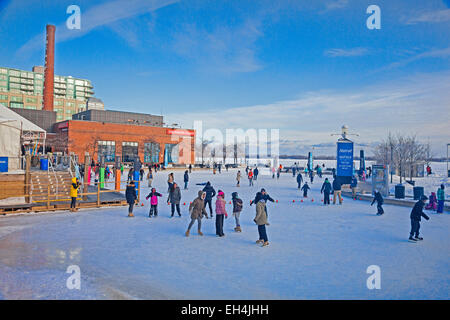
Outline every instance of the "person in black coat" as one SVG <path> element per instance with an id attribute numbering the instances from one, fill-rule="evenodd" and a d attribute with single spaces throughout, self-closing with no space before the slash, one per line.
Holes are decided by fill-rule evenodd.
<path id="1" fill-rule="evenodd" d="M 339 204 L 342 204 L 341 188 L 341 184 L 336 177 L 333 181 L 332 185 L 333 189 L 333 204 L 336 204 L 336 199 L 339 198 Z"/>
<path id="2" fill-rule="evenodd" d="M 297 174 L 297 178 L 296 178 L 298 185 L 298 189 L 302 188 L 301 187 L 301 184 L 303 180 L 302 174 L 300 172 Z"/>
<path id="3" fill-rule="evenodd" d="M 306 199 L 307 195 L 309 189 L 310 191 L 310 188 L 307 182 L 305 182 L 305 183 L 301 189 L 303 192 L 303 197 L 305 197 Z"/>
<path id="4" fill-rule="evenodd" d="M 186 170 L 184 174 L 184 189 L 187 189 L 188 186 L 189 176 L 188 170 Z"/>
<path id="5" fill-rule="evenodd" d="M 330 204 L 330 200 L 329 197 L 332 190 L 332 186 L 328 179 L 329 178 L 326 178 L 322 186 L 321 191 L 324 195 L 324 205 Z"/>
<path id="6" fill-rule="evenodd" d="M 213 216 L 212 203 L 212 199 L 216 194 L 216 192 L 214 188 L 212 187 L 210 182 L 208 181 L 203 189 L 203 190 L 206 194 L 205 200 L 205 209 L 207 204 L 208 204 L 210 210 L 210 214 L 212 218 Z"/>
<path id="7" fill-rule="evenodd" d="M 419 237 L 419 233 L 421 217 L 423 217 L 427 220 L 429 220 L 429 218 L 423 211 L 423 209 L 428 199 L 428 197 L 423 195 L 420 199 L 420 200 L 416 202 L 412 210 L 410 215 L 411 223 L 411 229 L 409 239 L 410 241 L 415 242 L 424 239 L 421 237 Z"/>
<path id="8" fill-rule="evenodd" d="M 259 171 L 257 167 L 256 166 L 253 172 L 255 182 L 257 179 L 257 177 L 259 173 Z"/>
<path id="9" fill-rule="evenodd" d="M 129 208 L 128 212 L 129 212 L 128 216 L 131 217 L 133 217 L 133 209 L 135 202 L 137 198 L 136 192 L 135 185 L 133 181 L 132 181 L 127 185 L 125 194 L 127 203 L 129 204 Z"/>
<path id="10" fill-rule="evenodd" d="M 377 203 L 377 215 L 381 215 L 384 214 L 384 210 L 383 210 L 382 206 L 384 202 L 383 198 L 381 194 L 378 190 L 374 190 L 375 192 L 375 194 L 373 200 L 371 204 L 371 207 L 376 201 Z"/>

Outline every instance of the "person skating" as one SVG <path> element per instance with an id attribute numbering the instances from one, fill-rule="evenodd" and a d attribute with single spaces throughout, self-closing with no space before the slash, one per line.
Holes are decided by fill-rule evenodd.
<path id="1" fill-rule="evenodd" d="M 295 177 L 296 171 L 295 162 L 294 165 L 292 168 L 293 177 Z"/>
<path id="2" fill-rule="evenodd" d="M 272 166 L 272 179 L 275 179 L 275 171 L 276 171 L 274 166 L 273 168 Z"/>
<path id="3" fill-rule="evenodd" d="M 238 197 L 238 193 L 237 192 L 233 192 L 232 194 L 233 214 L 234 218 L 235 216 L 236 226 L 234 230 L 237 232 L 242 232 L 239 219 L 240 218 L 240 214 L 242 210 L 243 206 L 243 200 Z"/>
<path id="4" fill-rule="evenodd" d="M 336 177 L 333 181 L 332 185 L 333 189 L 333 204 L 336 204 L 336 199 L 339 198 L 339 203 L 341 206 L 342 202 L 341 189 L 341 185 L 337 178 Z"/>
<path id="5" fill-rule="evenodd" d="M 435 192 L 431 192 L 428 203 L 425 207 L 426 210 L 431 210 L 436 211 L 437 209 L 437 199 L 436 194 Z"/>
<path id="6" fill-rule="evenodd" d="M 358 184 L 356 176 L 352 176 L 351 182 L 350 185 L 352 192 L 352 198 L 355 199 L 356 199 L 356 192 L 357 184 Z"/>
<path id="7" fill-rule="evenodd" d="M 250 202 L 250 206 L 253 204 L 257 204 L 261 199 L 264 200 L 265 203 L 267 203 L 267 201 L 275 202 L 276 201 L 272 198 L 270 196 L 263 187 L 261 190 L 261 191 L 256 194 L 255 199 Z M 268 216 L 267 210 L 267 206 L 265 206 L 266 214 Z M 269 223 L 266 224 L 269 225 Z"/>
<path id="8" fill-rule="evenodd" d="M 201 231 L 201 220 L 204 215 L 208 220 L 208 216 L 205 208 L 205 204 L 204 200 L 206 196 L 206 192 L 200 190 L 198 193 L 198 197 L 189 205 L 189 209 L 191 220 L 191 221 L 185 234 L 187 238 L 188 237 L 190 233 L 191 228 L 195 222 L 196 220 L 198 223 L 198 234 L 203 237 L 203 233 Z"/>
<path id="9" fill-rule="evenodd" d="M 171 204 L 171 217 L 173 217 L 175 212 L 175 207 L 179 217 L 181 217 L 180 208 L 181 193 L 180 189 L 176 183 L 173 183 L 172 187 L 171 187 L 167 201 L 167 202 Z"/>
<path id="10" fill-rule="evenodd" d="M 158 193 L 155 188 L 152 188 L 150 193 L 146 196 L 146 200 L 148 200 L 150 197 L 150 205 L 149 217 L 152 217 L 153 214 L 156 218 L 158 214 L 158 208 L 157 210 L 158 202 L 158 197 L 162 197 L 162 194 Z"/>
<path id="11" fill-rule="evenodd" d="M 296 178 L 298 186 L 298 189 L 301 189 L 301 186 L 303 179 L 301 172 L 299 171 L 297 175 L 297 178 Z"/>
<path id="12" fill-rule="evenodd" d="M 205 208 L 208 203 L 211 218 L 213 217 L 212 204 L 212 199 L 216 194 L 216 192 L 214 188 L 212 187 L 210 182 L 208 181 L 203 189 L 204 192 L 206 192 L 205 203 Z"/>
<path id="13" fill-rule="evenodd" d="M 325 194 L 324 195 L 324 200 L 323 198 L 324 205 L 329 205 L 330 203 L 330 194 L 332 190 L 332 188 L 331 184 L 328 179 L 329 178 L 325 178 L 325 180 L 321 188 L 321 193 Z"/>
<path id="14" fill-rule="evenodd" d="M 78 194 L 78 190 L 80 186 L 80 184 L 79 180 L 75 177 L 73 177 L 71 181 L 70 194 L 71 198 L 70 211 L 71 212 L 77 211 L 76 204 L 76 202 Z"/>
<path id="15" fill-rule="evenodd" d="M 174 182 L 174 175 L 173 173 L 169 173 L 168 176 L 168 181 L 167 179 L 168 185 L 168 191 L 169 193 Z"/>
<path id="16" fill-rule="evenodd" d="M 257 176 L 258 178 L 259 171 L 257 167 L 256 166 L 253 172 L 254 177 L 254 181 L 257 181 Z"/>
<path id="17" fill-rule="evenodd" d="M 381 215 L 384 214 L 384 210 L 383 210 L 382 206 L 384 202 L 383 198 L 381 194 L 378 190 L 374 190 L 375 192 L 373 200 L 371 204 L 371 207 L 376 201 L 377 203 L 377 215 Z"/>
<path id="18" fill-rule="evenodd" d="M 224 217 L 224 215 L 226 219 L 228 216 L 225 206 L 226 204 L 224 191 L 219 190 L 217 195 L 216 204 L 216 235 L 220 237 L 226 236 L 223 232 Z"/>
<path id="19" fill-rule="evenodd" d="M 136 192 L 135 185 L 134 181 L 132 181 L 127 185 L 125 194 L 126 196 L 126 200 L 129 205 L 128 214 L 129 217 L 134 217 L 133 213 L 133 209 L 135 202 L 137 198 Z"/>
<path id="20" fill-rule="evenodd" d="M 153 175 L 152 170 L 153 169 L 149 168 L 149 171 L 147 175 L 148 187 L 150 188 L 152 187 Z"/>
<path id="21" fill-rule="evenodd" d="M 266 202 L 264 200 L 260 192 L 259 191 L 255 197 L 260 199 L 256 204 L 256 215 L 254 219 L 254 221 L 258 226 L 259 239 L 255 243 L 258 244 L 262 243 L 262 246 L 266 246 L 269 245 L 266 229 L 266 225 L 269 225 L 267 218 Z"/>
<path id="22" fill-rule="evenodd" d="M 307 198 L 308 189 L 309 191 L 310 189 L 310 188 L 307 182 L 305 182 L 305 183 L 301 189 L 303 192 L 303 197 L 306 198 Z"/>
<path id="23" fill-rule="evenodd" d="M 428 199 L 427 197 L 423 195 L 420 199 L 420 200 L 416 202 L 412 210 L 410 215 L 411 223 L 411 229 L 409 239 L 410 242 L 416 242 L 420 240 L 423 240 L 423 238 L 419 236 L 420 225 L 421 217 L 423 217 L 427 220 L 429 220 L 429 218 L 423 211 L 425 204 Z"/>
<path id="24" fill-rule="evenodd" d="M 140 172 L 140 181 L 144 180 L 143 179 L 144 175 L 145 172 L 143 168 L 141 168 L 139 172 Z"/>
<path id="25" fill-rule="evenodd" d="M 437 191 L 437 212 L 438 214 L 442 214 L 444 210 L 445 194 L 445 188 L 444 184 L 441 184 L 440 188 Z"/>
<path id="26" fill-rule="evenodd" d="M 188 170 L 186 170 L 184 174 L 184 188 L 185 190 L 188 189 L 189 175 Z"/>
<path id="27" fill-rule="evenodd" d="M 237 185 L 235 186 L 240 187 L 240 185 L 241 173 L 239 169 L 236 176 L 237 184 Z"/>
<path id="28" fill-rule="evenodd" d="M 253 172 L 251 168 L 248 173 L 249 186 L 253 186 Z"/>
<path id="29" fill-rule="evenodd" d="M 192 164 L 189 164 L 189 175 L 192 171 Z"/>
<path id="30" fill-rule="evenodd" d="M 311 170 L 309 173 L 310 177 L 310 181 L 312 185 L 313 182 L 314 176 L 314 171 Z"/>

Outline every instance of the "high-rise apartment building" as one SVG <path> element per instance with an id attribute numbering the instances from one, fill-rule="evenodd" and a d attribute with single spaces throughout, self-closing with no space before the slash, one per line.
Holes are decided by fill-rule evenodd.
<path id="1" fill-rule="evenodd" d="M 20 108 L 41 110 L 43 105 L 44 77 L 44 67 L 34 67 L 32 71 L 27 71 L 4 67 L 0 67 L 0 104 L 4 105 L 11 108 Z M 54 110 L 57 114 L 57 121 L 72 119 L 72 115 L 86 110 L 88 99 L 94 96 L 93 86 L 89 80 L 76 78 L 69 76 L 60 76 L 54 75 Z M 96 104 L 96 109 L 104 109 L 104 106 Z"/>

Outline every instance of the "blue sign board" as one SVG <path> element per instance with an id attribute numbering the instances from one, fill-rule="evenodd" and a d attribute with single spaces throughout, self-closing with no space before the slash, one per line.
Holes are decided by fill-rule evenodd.
<path id="1" fill-rule="evenodd" d="M 337 144 L 337 177 L 351 177 L 353 172 L 353 142 L 349 141 L 338 141 Z"/>
<path id="2" fill-rule="evenodd" d="M 308 157 L 308 161 L 307 166 L 309 171 L 313 171 L 313 157 L 311 152 L 309 152 Z"/>
<path id="3" fill-rule="evenodd" d="M 0 172 L 8 172 L 8 157 L 0 157 Z"/>

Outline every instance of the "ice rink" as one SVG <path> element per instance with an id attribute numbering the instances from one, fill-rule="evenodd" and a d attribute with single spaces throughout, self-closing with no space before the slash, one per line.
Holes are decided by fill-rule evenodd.
<path id="1" fill-rule="evenodd" d="M 424 241 L 417 243 L 408 243 L 411 208 L 384 205 L 385 215 L 376 217 L 376 207 L 367 202 L 345 198 L 342 205 L 322 206 L 320 190 L 323 179 L 315 178 L 308 199 L 303 199 L 292 174 L 283 173 L 279 180 L 261 174 L 254 186 L 249 188 L 244 169 L 240 187 L 236 188 L 236 169 L 214 175 L 209 171 L 194 171 L 190 177 L 189 190 L 182 190 L 183 171 L 175 171 L 175 181 L 180 184 L 182 217 L 170 218 L 170 208 L 167 204 L 167 175 L 170 170 L 157 173 L 153 184 L 164 196 L 159 200 L 159 217 L 148 219 L 149 202 L 144 200 L 144 206 L 135 207 L 135 218 L 127 218 L 127 207 L 81 210 L 75 213 L 64 212 L 7 216 L 0 217 L 0 299 L 265 299 L 449 299 L 450 279 L 450 222 L 448 212 L 441 215 L 430 213 L 430 220 L 421 222 L 421 231 Z M 225 238 L 216 238 L 214 219 L 202 220 L 204 236 L 198 236 L 194 225 L 189 238 L 184 235 L 189 222 L 188 205 L 202 188 L 194 184 L 210 181 L 214 188 L 225 192 L 229 217 L 225 221 Z M 253 221 L 256 206 L 249 206 L 249 202 L 263 186 L 278 203 L 267 203 L 270 224 L 267 228 L 270 245 L 263 248 L 254 243 L 258 238 L 257 228 Z M 232 191 L 237 191 L 245 203 L 241 218 L 242 233 L 235 233 L 230 201 Z M 369 290 L 365 284 L 369 275 L 366 271 L 372 264 L 381 268 L 381 289 Z M 81 289 L 68 289 L 65 282 L 70 275 L 66 271 L 70 265 L 78 265 L 81 271 Z M 149 191 L 145 186 L 141 194 L 147 195 Z"/>

